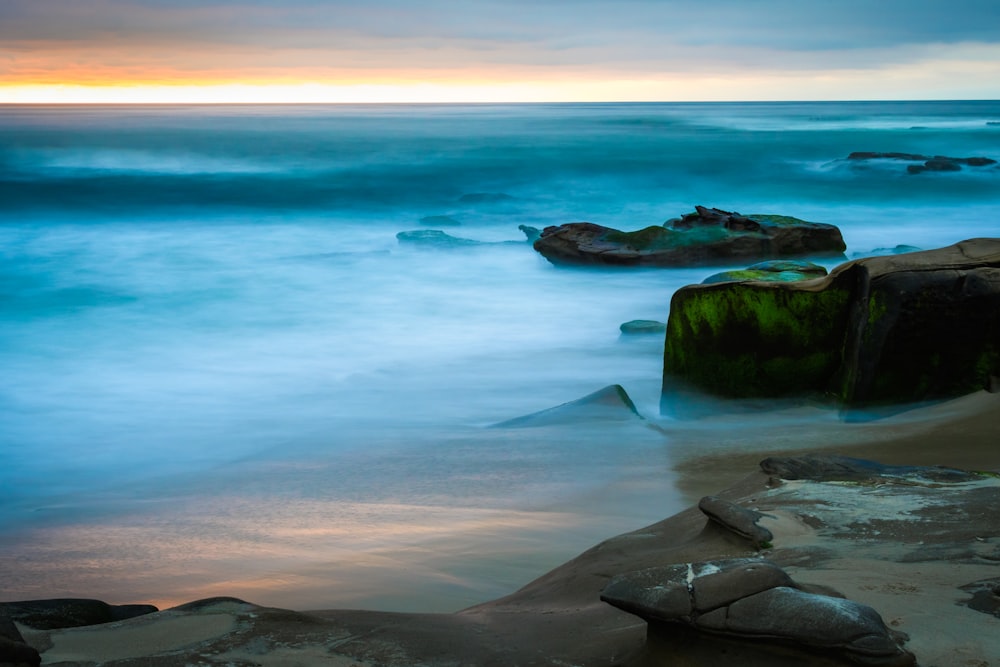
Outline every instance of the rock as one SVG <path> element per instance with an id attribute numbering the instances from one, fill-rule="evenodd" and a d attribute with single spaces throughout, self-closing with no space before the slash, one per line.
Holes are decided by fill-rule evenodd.
<path id="1" fill-rule="evenodd" d="M 811 279 L 827 275 L 826 269 L 814 263 L 800 260 L 770 260 L 752 265 L 746 269 L 721 272 L 704 279 L 701 284 L 709 284 L 723 282 L 756 280 L 773 281 L 794 281 Z"/>
<path id="2" fill-rule="evenodd" d="M 14 622 L 7 614 L 0 610 L 0 665 L 15 667 L 25 666 L 30 667 L 37 667 L 41 661 L 40 655 L 36 649 L 26 644 L 23 637 Z"/>
<path id="3" fill-rule="evenodd" d="M 669 410 L 671 398 L 690 388 L 730 398 L 748 398 L 814 395 L 828 397 L 846 408 L 907 404 L 958 396 L 990 387 L 992 378 L 1000 375 L 1000 239 L 973 239 L 942 249 L 891 256 L 863 258 L 841 265 L 824 278 L 800 282 L 736 282 L 686 286 L 672 297 L 665 344 L 662 407 Z"/>
<path id="4" fill-rule="evenodd" d="M 461 222 L 447 215 L 436 215 L 432 216 L 427 216 L 420 218 L 419 222 L 423 225 L 438 227 L 445 226 L 460 226 Z"/>
<path id="5" fill-rule="evenodd" d="M 994 578 L 975 582 L 958 587 L 962 590 L 972 594 L 969 600 L 959 603 L 974 610 L 1000 618 L 1000 578 Z"/>
<path id="6" fill-rule="evenodd" d="M 522 224 L 517 228 L 525 234 L 527 242 L 532 244 L 540 238 L 542 231 L 535 227 Z"/>
<path id="7" fill-rule="evenodd" d="M 459 199 L 460 203 L 471 204 L 493 204 L 510 202 L 516 198 L 504 193 L 484 193 L 470 193 L 462 195 Z"/>
<path id="8" fill-rule="evenodd" d="M 787 480 L 838 481 L 874 482 L 878 480 L 895 479 L 921 480 L 944 483 L 958 483 L 977 480 L 983 478 L 979 474 L 951 468 L 919 466 L 900 466 L 888 465 L 869 460 L 833 455 L 804 455 L 795 457 L 769 457 L 760 462 L 760 467 L 765 473 Z"/>
<path id="9" fill-rule="evenodd" d="M 900 244 L 899 245 L 889 248 L 882 247 L 876 248 L 866 253 L 855 253 L 853 257 L 879 256 L 902 254 L 913 252 L 919 252 L 924 249 L 915 246 Z"/>
<path id="10" fill-rule="evenodd" d="M 767 529 L 756 524 L 763 515 L 759 512 L 745 508 L 714 496 L 704 496 L 699 503 L 699 510 L 715 523 L 731 533 L 748 540 L 757 548 L 770 546 L 774 535 Z"/>
<path id="11" fill-rule="evenodd" d="M 991 126 L 1000 126 L 1000 121 L 988 121 L 987 120 L 986 125 Z"/>
<path id="12" fill-rule="evenodd" d="M 448 249 L 477 246 L 498 245 L 508 245 L 513 244 L 522 245 L 526 241 L 509 241 L 487 242 L 453 236 L 441 230 L 413 230 L 396 233 L 396 238 L 400 243 L 418 245 L 440 249 Z M 532 243 L 541 234 L 536 228 L 524 225 L 519 225 L 518 229 L 525 234 L 527 243 Z"/>
<path id="13" fill-rule="evenodd" d="M 728 263 L 736 259 L 761 259 L 813 255 L 841 255 L 846 248 L 839 229 L 831 225 L 809 222 L 786 216 L 757 214 L 749 217 L 730 212 L 697 206 L 695 212 L 667 222 L 665 226 L 652 226 L 634 232 L 625 232 L 588 222 L 571 223 L 545 228 L 533 247 L 552 263 L 593 264 L 620 266 L 684 266 Z"/>
<path id="14" fill-rule="evenodd" d="M 916 174 L 928 171 L 942 172 L 947 171 L 960 171 L 963 165 L 977 167 L 987 166 L 997 164 L 996 160 L 984 157 L 974 157 L 960 158 L 944 156 L 929 156 L 916 154 L 893 152 L 854 152 L 848 155 L 848 160 L 857 161 L 876 159 L 886 159 L 913 162 L 920 162 L 924 164 L 912 164 L 907 166 L 907 173 Z"/>
<path id="15" fill-rule="evenodd" d="M 0 603 L 0 613 L 4 613 L 13 620 L 36 629 L 44 630 L 85 626 L 112 622 L 156 612 L 157 608 L 151 605 L 110 605 L 102 601 L 90 599 L 49 599 L 39 600 L 8 602 Z"/>
<path id="16" fill-rule="evenodd" d="M 397 233 L 396 237 L 398 241 L 402 243 L 415 244 L 438 248 L 449 248 L 475 246 L 482 245 L 484 242 L 452 236 L 441 230 L 412 230 Z"/>
<path id="17" fill-rule="evenodd" d="M 534 413 L 494 424 L 493 428 L 521 428 L 593 421 L 619 421 L 637 419 L 643 419 L 623 387 L 617 384 L 605 387 L 582 398 Z"/>
<path id="18" fill-rule="evenodd" d="M 838 597 L 805 592 L 778 566 L 766 560 L 731 559 L 653 568 L 614 577 L 601 593 L 601 600 L 647 620 L 650 638 L 663 631 L 662 624 L 684 626 L 696 632 L 713 634 L 740 641 L 779 643 L 868 665 L 902 666 L 915 664 L 914 656 L 902 649 L 877 612 L 871 607 Z"/>
<path id="19" fill-rule="evenodd" d="M 666 331 L 666 323 L 652 320 L 631 320 L 620 325 L 620 330 L 622 334 L 632 335 L 649 334 L 660 334 Z"/>

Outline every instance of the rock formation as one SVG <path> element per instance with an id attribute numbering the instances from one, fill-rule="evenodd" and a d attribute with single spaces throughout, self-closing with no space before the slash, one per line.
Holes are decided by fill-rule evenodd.
<path id="1" fill-rule="evenodd" d="M 667 409 L 672 395 L 689 387 L 731 398 L 772 397 L 809 394 L 829 397 L 847 408 L 919 402 L 957 396 L 993 386 L 1000 375 L 1000 239 L 975 239 L 937 250 L 856 260 L 839 266 L 824 278 L 799 282 L 737 282 L 687 286 L 676 292 L 671 302 L 664 356 L 663 406 Z"/>
<path id="2" fill-rule="evenodd" d="M 702 284 L 725 282 L 754 280 L 773 281 L 794 281 L 811 279 L 827 275 L 827 270 L 821 266 L 804 260 L 771 260 L 760 262 L 741 270 L 733 270 L 714 274 L 703 280 Z"/>
<path id="3" fill-rule="evenodd" d="M 659 633 L 659 624 L 680 624 L 698 632 L 727 637 L 742 641 L 790 644 L 805 650 L 840 656 L 862 665 L 906 666 L 915 664 L 914 656 L 902 648 L 877 612 L 868 606 L 842 598 L 802 591 L 782 568 L 766 560 L 740 558 L 659 567 L 615 576 L 603 591 L 600 599 L 648 621 L 650 634 Z"/>
<path id="4" fill-rule="evenodd" d="M 533 247 L 553 263 L 625 266 L 655 266 L 664 267 L 719 264 L 744 259 L 765 259 L 800 256 L 841 256 L 846 247 L 839 229 L 832 225 L 809 222 L 786 216 L 770 215 L 743 216 L 737 213 L 697 206 L 695 212 L 667 222 L 662 226 L 651 226 L 637 231 L 625 232 L 588 222 L 578 222 L 545 228 Z"/>

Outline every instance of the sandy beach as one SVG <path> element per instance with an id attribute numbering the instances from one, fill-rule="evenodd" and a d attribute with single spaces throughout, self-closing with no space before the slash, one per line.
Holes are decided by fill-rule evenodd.
<path id="1" fill-rule="evenodd" d="M 676 485 L 688 506 L 709 493 L 765 513 L 760 523 L 774 534 L 773 544 L 761 550 L 717 528 L 692 506 L 637 530 L 612 537 L 508 595 L 455 613 L 400 613 L 365 611 L 286 611 L 245 601 L 211 601 L 106 625 L 44 632 L 19 626 L 27 641 L 42 651 L 43 664 L 183 665 L 197 658 L 201 664 L 307 665 L 519 664 L 653 665 L 663 647 L 646 641 L 646 623 L 600 601 L 600 592 L 614 575 L 651 566 L 735 557 L 765 558 L 782 565 L 798 581 L 825 588 L 875 609 L 890 627 L 910 638 L 902 644 L 923 665 L 950 667 L 988 666 L 1000 651 L 993 615 L 969 608 L 960 586 L 1000 577 L 995 558 L 1000 541 L 996 520 L 999 481 L 992 475 L 968 484 L 884 483 L 858 489 L 791 481 L 777 483 L 757 466 L 767 456 L 831 453 L 902 465 L 947 466 L 1000 473 L 1000 395 L 983 392 L 874 421 L 847 423 L 813 406 L 738 417 L 748 425 L 735 436 L 724 418 L 705 422 L 673 422 L 620 419 L 594 427 L 626 434 L 651 433 L 670 442 L 683 441 L 691 454 L 675 461 Z M 741 665 L 852 664 L 835 657 L 775 652 L 770 645 L 687 638 L 683 643 L 684 664 L 703 665 L 725 658 Z M 411 562 L 428 562 L 478 533 L 486 550 L 526 532 L 555 530 L 563 518 L 554 509 L 526 519 L 518 514 L 499 516 L 488 530 L 477 517 L 475 531 L 445 530 L 425 543 L 434 546 Z M 409 567 L 397 575 L 400 596 L 412 596 L 414 608 L 436 606 L 421 582 L 422 570 Z M 509 564 L 530 549 L 531 539 L 507 553 L 497 552 L 492 571 L 513 578 L 545 559 Z M 609 494 L 619 511 L 642 506 L 642 484 Z M 224 583 L 215 583 L 199 596 L 226 595 Z M 463 555 L 454 552 L 438 568 L 459 567 Z M 881 534 L 859 528 L 882 523 Z M 286 608 L 308 610 L 308 599 Z M 361 565 L 344 578 L 360 577 Z M 451 523 L 459 512 L 441 519 Z"/>

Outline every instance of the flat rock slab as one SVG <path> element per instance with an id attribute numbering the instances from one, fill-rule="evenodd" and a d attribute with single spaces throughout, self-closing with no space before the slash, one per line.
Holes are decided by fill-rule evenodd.
<path id="1" fill-rule="evenodd" d="M 832 455 L 805 455 L 794 457 L 769 457 L 760 462 L 760 467 L 764 472 L 787 480 L 840 481 L 874 481 L 887 478 L 903 479 L 907 478 L 920 480 L 953 483 L 972 481 L 983 478 L 981 474 L 944 467 L 910 466 L 900 466 L 888 465 L 863 459 Z"/>

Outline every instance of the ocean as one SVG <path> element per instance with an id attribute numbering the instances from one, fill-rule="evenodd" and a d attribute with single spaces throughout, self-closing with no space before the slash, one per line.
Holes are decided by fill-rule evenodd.
<path id="1" fill-rule="evenodd" d="M 624 385 L 642 414 L 657 419 L 662 359 L 660 336 L 621 336 L 618 325 L 632 319 L 666 320 L 671 293 L 720 268 L 618 270 L 553 266 L 532 249 L 521 229 L 585 220 L 626 230 L 655 225 L 704 205 L 748 214 L 775 213 L 838 225 L 853 259 L 903 244 L 927 249 L 1000 232 L 1000 168 L 994 165 L 911 175 L 900 160 L 846 160 L 854 150 L 1000 159 L 1000 101 L 913 102 L 490 105 L 0 106 L 0 587 L 6 600 L 68 596 L 172 604 L 219 593 L 286 607 L 453 610 L 507 593 L 601 539 L 660 519 L 686 505 L 672 468 L 689 450 L 660 431 L 632 424 L 510 430 L 490 425 L 578 398 L 612 383 Z M 433 228 L 465 241 L 409 243 L 396 234 Z"/>

